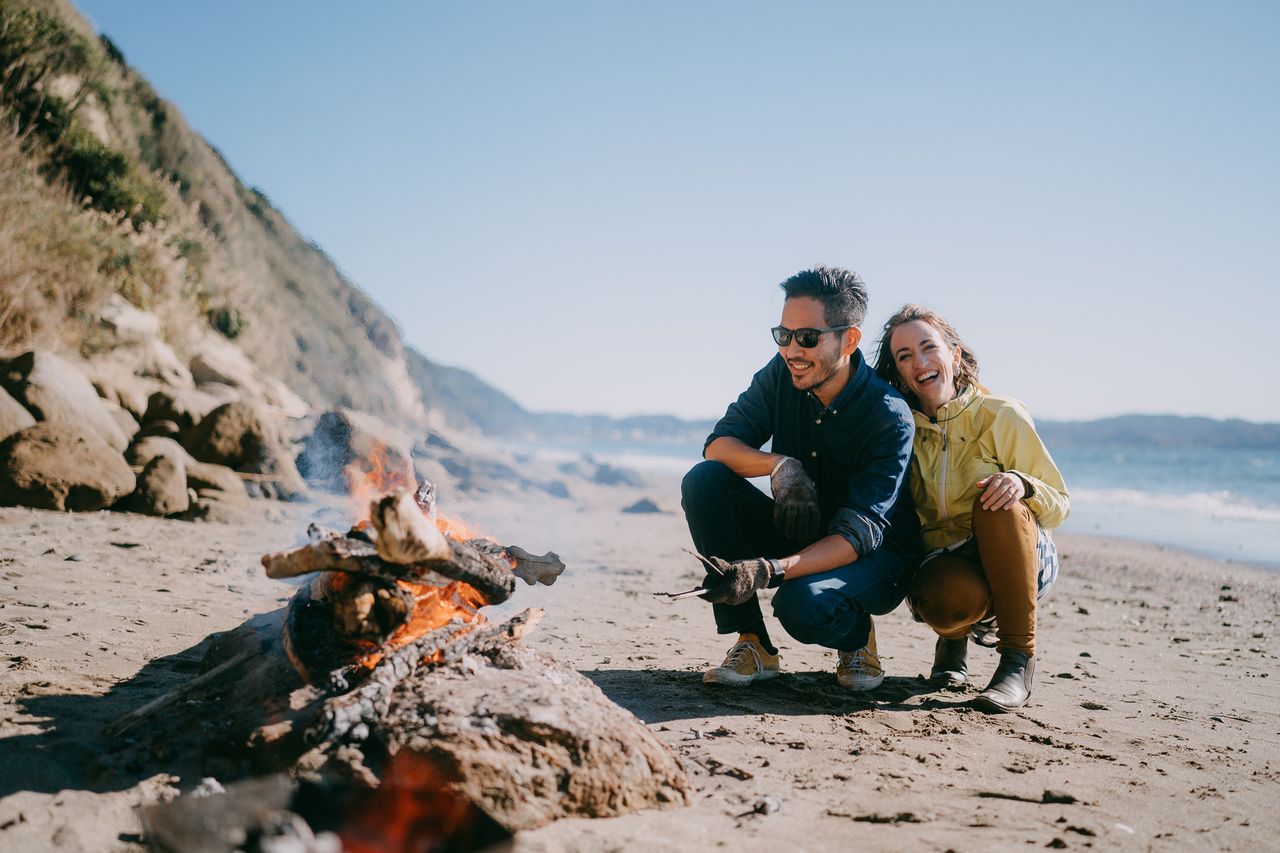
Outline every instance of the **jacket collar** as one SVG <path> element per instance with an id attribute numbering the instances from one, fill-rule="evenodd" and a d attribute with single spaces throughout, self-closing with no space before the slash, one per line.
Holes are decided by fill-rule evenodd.
<path id="1" fill-rule="evenodd" d="M 981 398 L 976 385 L 971 385 L 962 392 L 939 408 L 935 417 L 931 418 L 917 410 L 913 411 L 915 421 L 918 427 L 931 427 L 936 429 L 959 417 Z"/>
<path id="2" fill-rule="evenodd" d="M 944 423 L 958 417 L 972 405 L 979 397 L 976 386 L 971 384 L 962 392 L 942 406 L 933 420 L 938 423 Z"/>

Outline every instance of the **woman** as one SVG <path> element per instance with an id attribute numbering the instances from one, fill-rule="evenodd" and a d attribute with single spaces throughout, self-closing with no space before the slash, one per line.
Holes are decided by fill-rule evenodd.
<path id="1" fill-rule="evenodd" d="M 938 634 L 931 679 L 937 683 L 964 684 L 968 674 L 966 655 L 969 634 L 980 641 L 994 630 L 1000 654 L 998 670 L 974 703 L 985 710 L 1006 711 L 1023 706 L 1031 693 L 1034 671 L 1037 599 L 1047 592 L 1057 577 L 1058 555 L 1047 532 L 1066 519 L 1070 503 L 1062 476 L 1038 436 L 1022 402 L 988 394 L 978 382 L 978 361 L 950 324 L 926 307 L 907 304 L 886 322 L 879 344 L 876 372 L 902 392 L 914 411 L 916 430 L 909 481 L 921 523 L 925 557 L 907 591 L 912 611 Z"/>

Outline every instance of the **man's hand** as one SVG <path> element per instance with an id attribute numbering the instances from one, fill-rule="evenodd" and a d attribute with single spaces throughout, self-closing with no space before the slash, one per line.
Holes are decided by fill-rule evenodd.
<path id="1" fill-rule="evenodd" d="M 711 603 L 735 605 L 744 603 L 750 599 L 756 590 L 767 587 L 775 573 L 780 574 L 775 561 L 763 558 L 734 561 L 728 561 L 712 556 L 708 561 L 713 564 L 719 573 L 708 570 L 702 585 L 706 592 L 700 596 Z"/>
<path id="2" fill-rule="evenodd" d="M 799 460 L 787 456 L 774 469 L 770 477 L 771 489 L 775 503 L 774 514 L 775 525 L 790 539 L 806 541 L 813 539 L 818 533 L 821 522 L 821 514 L 816 487 L 805 471 Z"/>

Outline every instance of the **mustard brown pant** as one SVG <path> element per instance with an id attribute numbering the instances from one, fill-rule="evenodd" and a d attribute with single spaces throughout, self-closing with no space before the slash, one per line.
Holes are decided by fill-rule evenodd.
<path id="1" fill-rule="evenodd" d="M 1007 510 L 984 510 L 978 497 L 973 506 L 973 538 L 955 551 L 945 552 L 929 559 L 921 565 L 907 589 L 915 613 L 942 638 L 963 639 L 975 623 L 991 615 L 996 616 L 998 649 L 1035 653 L 1039 529 L 1033 512 L 1022 502 Z"/>

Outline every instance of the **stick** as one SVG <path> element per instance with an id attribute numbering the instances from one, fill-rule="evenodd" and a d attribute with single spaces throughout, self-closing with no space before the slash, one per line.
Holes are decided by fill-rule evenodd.
<path id="1" fill-rule="evenodd" d="M 201 686 L 215 679 L 222 674 L 257 653 L 253 648 L 239 653 L 231 658 L 163 695 L 121 716 L 108 726 L 107 733 L 118 738 L 144 719 Z"/>

